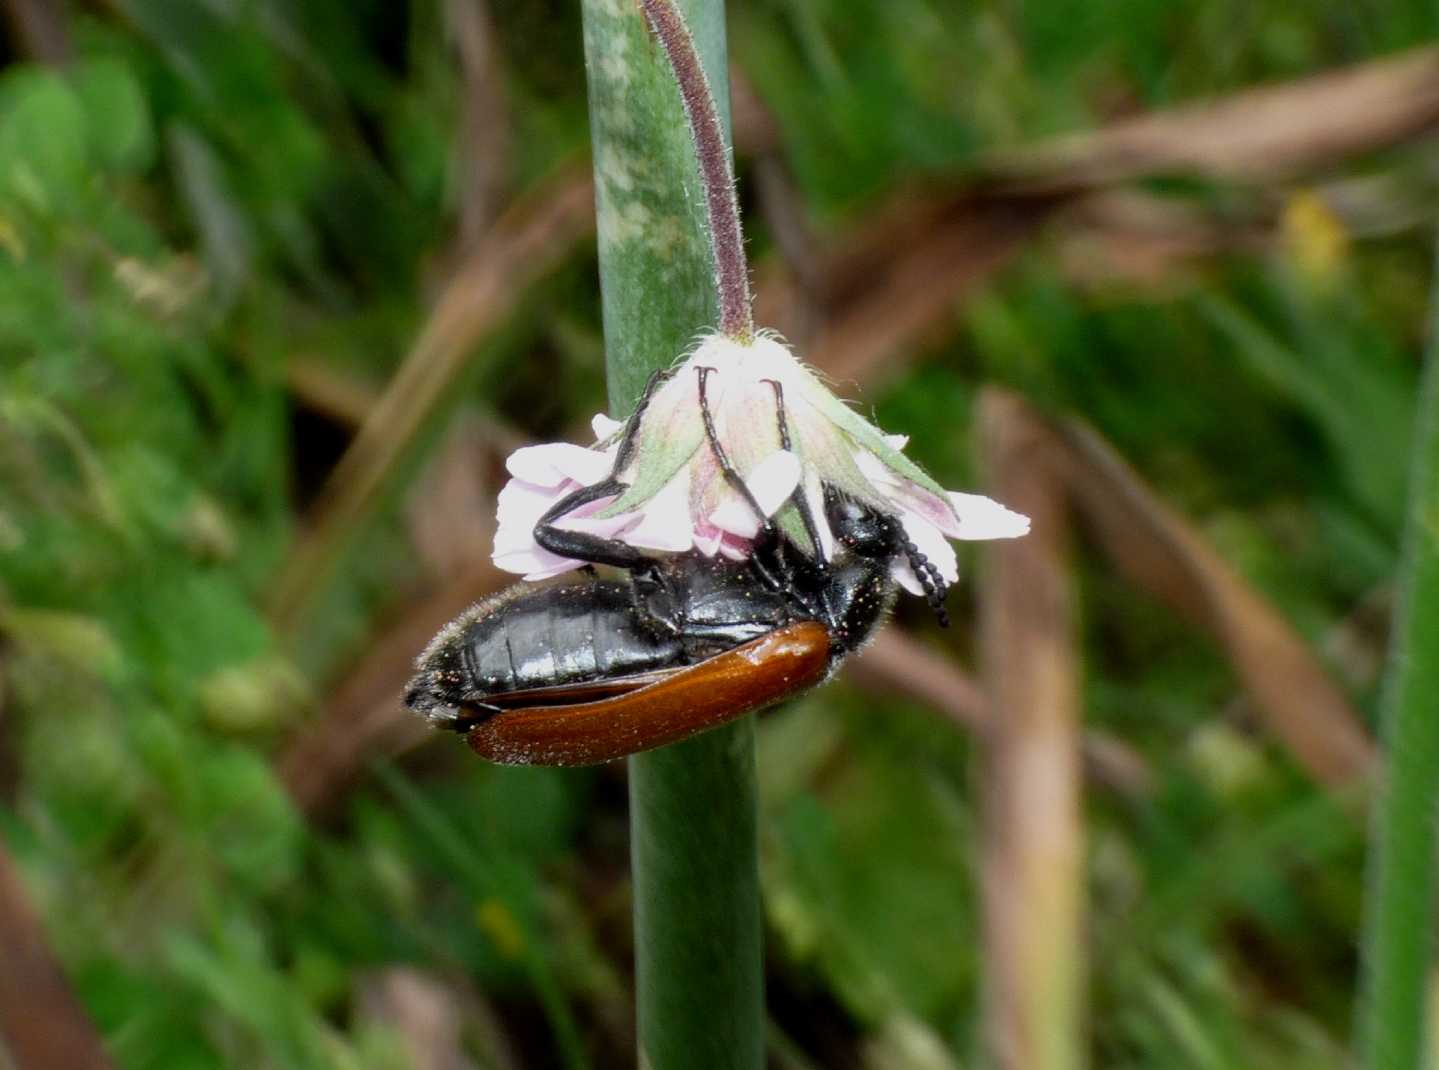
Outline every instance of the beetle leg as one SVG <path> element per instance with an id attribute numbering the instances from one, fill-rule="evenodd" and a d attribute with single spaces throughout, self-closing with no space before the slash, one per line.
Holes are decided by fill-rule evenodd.
<path id="1" fill-rule="evenodd" d="M 628 569 L 645 568 L 652 564 L 652 559 L 620 540 L 558 528 L 554 523 L 581 506 L 623 492 L 625 485 L 613 478 L 585 487 L 581 487 L 557 502 L 541 516 L 534 529 L 535 540 L 546 550 L 565 557 Z"/>
<path id="2" fill-rule="evenodd" d="M 651 560 L 649 568 L 632 570 L 629 584 L 631 604 L 637 615 L 637 619 L 652 627 L 658 633 L 673 637 L 679 636 L 683 630 L 683 601 L 676 593 L 672 579 L 659 562 Z M 653 601 L 654 592 L 662 596 L 660 605 L 656 606 Z"/>
<path id="3" fill-rule="evenodd" d="M 722 473 L 727 482 L 740 494 L 757 516 L 762 534 L 773 536 L 775 532 L 774 526 L 737 470 L 733 466 L 719 440 L 707 396 L 707 375 L 715 369 L 701 366 L 698 370 L 698 381 L 699 401 L 706 437 Z"/>
<path id="4" fill-rule="evenodd" d="M 536 541 L 549 552 L 591 563 L 605 564 L 628 569 L 645 569 L 651 567 L 652 559 L 622 541 L 558 528 L 554 523 L 581 506 L 608 496 L 622 493 L 627 487 L 617 478 L 632 456 L 641 420 L 656 390 L 669 373 L 658 369 L 650 377 L 634 412 L 626 423 L 609 479 L 595 485 L 580 488 L 553 505 L 537 522 L 534 531 Z"/>
<path id="5" fill-rule="evenodd" d="M 718 437 L 707 397 L 707 376 L 714 368 L 702 367 L 698 369 L 699 402 L 706 436 L 724 478 L 745 500 L 759 520 L 759 530 L 755 543 L 774 547 L 781 569 L 788 571 L 784 563 L 783 543 L 774 524 L 763 510 L 740 474 L 731 463 Z M 774 574 L 758 553 L 752 553 L 750 557 L 751 566 L 764 584 L 774 590 L 788 589 L 788 584 Z"/>
<path id="6" fill-rule="evenodd" d="M 617 476 L 628 464 L 633 454 L 642 418 L 647 409 L 658 386 L 669 377 L 669 372 L 658 368 L 649 378 L 634 411 L 626 422 L 623 434 L 611 473 L 612 478 Z"/>
<path id="7" fill-rule="evenodd" d="M 804 527 L 815 549 L 816 560 L 824 562 L 824 550 L 808 500 L 804 492 L 804 482 L 802 477 L 788 501 L 796 507 Z M 792 446 L 787 421 L 782 384 L 776 380 L 764 380 L 770 384 L 775 394 L 778 426 L 782 448 L 787 451 L 792 451 Z"/>

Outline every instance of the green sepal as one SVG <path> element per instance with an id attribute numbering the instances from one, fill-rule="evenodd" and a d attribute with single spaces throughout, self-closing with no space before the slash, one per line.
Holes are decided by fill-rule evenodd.
<path id="1" fill-rule="evenodd" d="M 636 455 L 633 481 L 622 495 L 595 515 L 600 518 L 608 518 L 639 507 L 656 495 L 691 459 L 704 437 L 703 427 L 696 422 L 692 425 L 678 427 L 674 435 L 659 440 L 658 445 L 649 445 L 657 436 L 651 436 Z"/>
<path id="2" fill-rule="evenodd" d="M 811 559 L 817 558 L 818 550 L 810 536 L 797 507 L 792 501 L 782 506 L 773 519 L 780 531 L 794 546 Z"/>
<path id="3" fill-rule="evenodd" d="M 948 502 L 948 496 L 944 489 L 916 464 L 886 442 L 880 431 L 827 390 L 806 368 L 815 389 L 807 394 L 807 399 L 838 427 L 855 440 L 857 444 L 870 451 L 883 463 L 897 473 Z"/>

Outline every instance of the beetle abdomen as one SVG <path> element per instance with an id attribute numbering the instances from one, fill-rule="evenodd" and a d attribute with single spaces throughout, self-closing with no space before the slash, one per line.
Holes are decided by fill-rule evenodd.
<path id="1" fill-rule="evenodd" d="M 503 613 L 491 613 L 474 620 L 464 635 L 464 652 L 474 692 L 491 695 L 534 688 L 560 686 L 680 665 L 682 653 L 679 643 L 642 619 L 635 607 L 631 589 L 627 583 L 594 581 L 560 588 L 541 588 L 508 602 Z"/>
<path id="2" fill-rule="evenodd" d="M 628 582 L 590 579 L 561 586 L 521 584 L 468 610 L 439 633 L 420 657 L 405 703 L 438 725 L 451 726 L 485 715 L 492 699 L 514 692 L 549 689 L 562 693 L 562 688 L 685 665 L 686 653 L 678 638 L 636 607 L 634 591 Z"/>

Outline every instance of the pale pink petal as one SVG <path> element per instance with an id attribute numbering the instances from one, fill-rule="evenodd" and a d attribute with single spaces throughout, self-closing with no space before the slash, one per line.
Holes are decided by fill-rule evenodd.
<path id="1" fill-rule="evenodd" d="M 735 469 L 748 474 L 746 479 L 752 482 L 754 469 L 782 448 L 775 394 L 769 383 L 730 375 L 723 376 L 719 381 L 723 388 L 716 402 L 715 393 L 715 376 L 711 375 L 709 393 L 718 436 Z"/>
<path id="2" fill-rule="evenodd" d="M 748 539 L 738 538 L 731 534 L 727 533 L 718 548 L 719 555 L 736 562 L 747 560 L 751 554 L 753 543 Z"/>
<path id="3" fill-rule="evenodd" d="M 533 537 L 533 525 L 527 528 L 515 526 L 497 529 L 493 542 L 492 556 L 497 558 L 512 553 L 527 553 L 539 545 Z"/>
<path id="4" fill-rule="evenodd" d="M 937 494 L 906 479 L 902 479 L 889 493 L 892 501 L 903 511 L 917 514 L 939 529 L 942 533 L 951 538 L 959 538 L 960 522 L 948 498 Z"/>
<path id="5" fill-rule="evenodd" d="M 525 581 L 534 582 L 551 578 L 584 566 L 586 562 L 564 559 L 559 559 L 556 564 L 537 568 L 523 574 L 521 578 Z"/>
<path id="6" fill-rule="evenodd" d="M 703 555 L 710 558 L 714 557 L 725 537 L 725 531 L 701 520 L 696 528 L 694 536 L 694 547 Z"/>
<path id="7" fill-rule="evenodd" d="M 726 485 L 712 451 L 706 446 L 702 446 L 692 457 L 688 466 L 691 479 L 691 491 L 690 508 L 697 521 L 697 527 L 707 523 L 706 518 L 723 502 Z"/>
<path id="8" fill-rule="evenodd" d="M 870 451 L 862 449 L 853 449 L 853 456 L 857 466 L 863 475 L 882 493 L 888 493 L 900 488 L 905 481 Z"/>
<path id="9" fill-rule="evenodd" d="M 496 566 L 506 571 L 520 573 L 528 579 L 536 579 L 570 570 L 582 563 L 553 554 L 539 546 L 534 537 L 535 524 L 556 498 L 554 491 L 535 487 L 518 480 L 511 480 L 501 494 L 500 523 L 495 533 L 492 558 Z"/>
<path id="10" fill-rule="evenodd" d="M 536 544 L 529 548 L 494 554 L 493 559 L 496 566 L 504 571 L 522 574 L 525 580 L 537 580 L 560 574 L 578 567 L 583 563 L 553 554 Z"/>
<path id="11" fill-rule="evenodd" d="M 793 453 L 781 450 L 770 455 L 753 470 L 745 481 L 766 517 L 772 516 L 787 501 L 797 485 L 801 474 L 801 463 Z M 720 506 L 709 517 L 710 523 L 742 538 L 751 539 L 758 533 L 760 523 L 749 503 L 736 492 L 731 492 Z"/>
<path id="12" fill-rule="evenodd" d="M 951 545 L 937 528 L 918 514 L 907 512 L 901 514 L 901 521 L 905 531 L 918 549 L 938 570 L 945 581 L 952 584 L 958 580 L 957 558 Z"/>
<path id="13" fill-rule="evenodd" d="M 689 469 L 682 469 L 673 479 L 640 510 L 641 519 L 637 525 L 623 535 L 623 541 L 638 548 L 681 553 L 690 549 L 694 541 L 694 527 L 689 508 Z"/>
<path id="14" fill-rule="evenodd" d="M 1013 538 L 1025 535 L 1030 531 L 1030 519 L 1026 516 L 1010 510 L 998 502 L 984 496 L 950 491 L 949 498 L 960 521 L 959 532 L 952 537 L 968 540 Z"/>
<path id="15" fill-rule="evenodd" d="M 539 546 L 534 537 L 534 529 L 541 516 L 558 501 L 580 486 L 569 479 L 554 487 L 541 487 L 516 478 L 508 481 L 498 497 L 498 523 L 494 538 L 492 558 L 497 566 L 506 571 L 520 573 L 528 580 L 540 579 L 568 571 L 584 563 L 554 554 Z M 633 522 L 633 514 L 602 520 L 594 519 L 589 515 L 602 510 L 612 497 L 586 504 L 560 520 L 559 526 L 609 537 L 628 523 Z"/>
<path id="16" fill-rule="evenodd" d="M 539 487 L 518 479 L 510 479 L 498 496 L 497 519 L 498 523 L 495 537 L 496 553 L 533 544 L 533 529 L 538 520 L 550 507 L 575 488 L 575 484 L 565 483 L 553 488 Z"/>
<path id="17" fill-rule="evenodd" d="M 901 557 L 891 562 L 890 569 L 890 575 L 901 587 L 911 594 L 923 597 L 927 593 L 907 561 Z"/>
<path id="18" fill-rule="evenodd" d="M 923 487 L 900 475 L 867 450 L 855 449 L 854 458 L 861 471 L 880 492 L 891 499 L 900 510 L 917 513 L 950 538 L 962 538 L 960 521 L 949 500 Z M 888 436 L 895 439 L 902 436 Z"/>
<path id="19" fill-rule="evenodd" d="M 801 462 L 792 452 L 780 450 L 767 457 L 746 477 L 746 482 L 766 515 L 771 516 L 781 508 L 793 493 L 801 478 Z"/>
<path id="20" fill-rule="evenodd" d="M 634 523 L 638 517 L 638 513 L 628 512 L 611 517 L 578 516 L 569 515 L 556 522 L 555 526 L 561 529 L 608 538 L 614 537 Z"/>
<path id="21" fill-rule="evenodd" d="M 736 494 L 729 494 L 725 499 L 723 504 L 709 515 L 708 522 L 724 531 L 748 539 L 753 538 L 759 531 L 760 521 L 751 506 Z"/>
<path id="22" fill-rule="evenodd" d="M 607 454 L 570 443 L 550 443 L 541 445 L 525 447 L 513 452 L 506 461 L 506 466 L 511 475 L 532 484 L 545 487 L 556 486 L 568 479 L 585 486 L 601 481 L 609 475 L 614 461 Z"/>
<path id="23" fill-rule="evenodd" d="M 603 441 L 609 438 L 625 426 L 624 421 L 615 420 L 603 413 L 598 413 L 591 419 L 591 426 L 597 442 Z"/>
<path id="24" fill-rule="evenodd" d="M 822 561 L 833 560 L 837 540 L 829 523 L 825 507 L 822 485 L 817 475 L 811 472 L 806 475 L 804 493 L 819 539 L 819 556 Z"/>

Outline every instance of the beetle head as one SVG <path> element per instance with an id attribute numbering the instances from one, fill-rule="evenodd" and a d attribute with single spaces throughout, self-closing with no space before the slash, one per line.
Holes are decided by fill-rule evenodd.
<path id="1" fill-rule="evenodd" d="M 826 516 L 831 528 L 840 544 L 853 554 L 867 559 L 888 559 L 896 553 L 893 519 L 854 499 L 831 486 L 825 485 L 825 502 Z"/>

